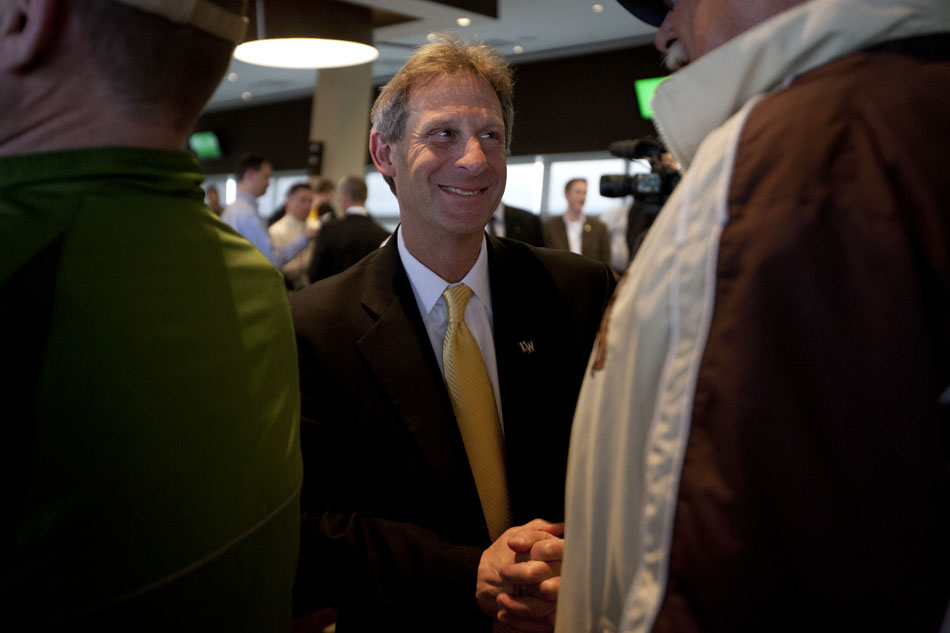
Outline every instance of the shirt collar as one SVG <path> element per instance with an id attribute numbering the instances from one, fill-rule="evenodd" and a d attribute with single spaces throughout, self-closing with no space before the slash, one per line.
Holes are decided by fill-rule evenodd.
<path id="1" fill-rule="evenodd" d="M 295 228 L 300 228 L 305 226 L 306 222 L 298 219 L 286 213 L 278 222 L 283 222 L 289 224 Z"/>
<path id="2" fill-rule="evenodd" d="M 236 197 L 244 200 L 249 203 L 256 208 L 258 203 L 257 202 L 257 198 L 248 193 L 244 192 L 238 191 Z"/>
<path id="3" fill-rule="evenodd" d="M 397 247 L 403 266 L 406 271 L 413 289 L 421 312 L 423 316 L 427 315 L 437 303 L 446 287 L 453 285 L 443 279 L 420 262 L 410 253 L 405 245 L 401 231 L 397 231 Z M 463 283 L 470 287 L 479 300 L 490 310 L 492 306 L 488 269 L 486 240 L 483 234 L 479 254 L 475 263 L 465 276 L 459 283 Z"/>
<path id="4" fill-rule="evenodd" d="M 652 101 L 655 126 L 676 160 L 686 168 L 692 161 L 702 141 L 752 98 L 780 87 L 791 77 L 799 75 L 851 52 L 889 40 L 947 29 L 950 25 L 950 3 L 942 0 L 821 0 L 802 3 L 776 15 L 709 52 L 675 73 L 658 87 Z"/>
<path id="5" fill-rule="evenodd" d="M 353 205 L 345 210 L 345 215 L 356 215 L 369 217 L 368 209 L 364 206 L 360 205 Z"/>

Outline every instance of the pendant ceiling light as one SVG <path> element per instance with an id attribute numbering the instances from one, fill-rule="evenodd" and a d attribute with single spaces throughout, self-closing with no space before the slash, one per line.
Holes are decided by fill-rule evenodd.
<path id="1" fill-rule="evenodd" d="M 263 0 L 256 0 L 255 24 L 248 32 L 257 34 L 257 38 L 246 41 L 235 48 L 234 57 L 238 60 L 257 65 L 286 68 L 332 68 L 356 65 L 374 61 L 378 56 L 378 50 L 372 46 L 372 26 L 370 12 L 365 8 L 329 0 L 278 0 L 270 3 L 266 14 Z"/>

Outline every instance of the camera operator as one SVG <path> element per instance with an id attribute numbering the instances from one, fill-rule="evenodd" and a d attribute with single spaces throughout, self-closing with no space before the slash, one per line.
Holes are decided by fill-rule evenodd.
<path id="1" fill-rule="evenodd" d="M 818 632 L 867 631 L 933 632 L 950 630 L 950 434 L 950 117 L 950 4 L 945 0 L 760 0 L 756 2 L 620 0 L 633 14 L 659 27 L 654 43 L 680 69 L 658 87 L 652 102 L 656 127 L 685 171 L 616 291 L 582 388 L 572 430 L 566 497 L 565 545 L 556 628 L 560 631 Z"/>
<path id="2" fill-rule="evenodd" d="M 607 197 L 618 197 L 633 196 L 633 204 L 624 210 L 622 221 L 612 215 L 605 219 L 610 229 L 612 247 L 617 249 L 617 243 L 613 238 L 617 231 L 624 233 L 625 265 L 632 260 L 657 215 L 680 179 L 680 173 L 671 153 L 656 139 L 646 138 L 637 140 L 615 142 L 610 145 L 609 150 L 613 155 L 633 160 L 647 160 L 651 169 L 650 174 L 620 175 L 603 175 L 600 182 L 601 195 Z M 614 260 L 618 259 L 615 252 Z"/>

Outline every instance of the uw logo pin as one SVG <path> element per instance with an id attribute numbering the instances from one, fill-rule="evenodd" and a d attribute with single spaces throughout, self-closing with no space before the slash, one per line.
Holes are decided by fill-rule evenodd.
<path id="1" fill-rule="evenodd" d="M 526 341 L 522 341 L 518 343 L 521 352 L 528 354 L 535 352 L 535 346 L 533 340 L 528 340 Z"/>

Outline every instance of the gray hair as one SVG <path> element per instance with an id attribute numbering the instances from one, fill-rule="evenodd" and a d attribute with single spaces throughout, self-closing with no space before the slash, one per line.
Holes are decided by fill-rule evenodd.
<path id="1" fill-rule="evenodd" d="M 368 194 L 368 190 L 366 182 L 362 177 L 354 175 L 347 175 L 340 180 L 339 191 L 349 197 L 352 201 L 360 203 L 365 203 Z"/>
<path id="2" fill-rule="evenodd" d="M 420 47 L 397 73 L 381 90 L 371 110 L 372 131 L 379 133 L 386 142 L 398 142 L 403 136 L 408 117 L 409 98 L 413 89 L 430 81 L 436 77 L 467 72 L 485 80 L 493 89 L 500 102 L 505 131 L 505 151 L 510 151 L 513 120 L 513 73 L 507 62 L 495 49 L 483 44 L 468 43 L 452 35 L 440 34 L 430 44 Z"/>

